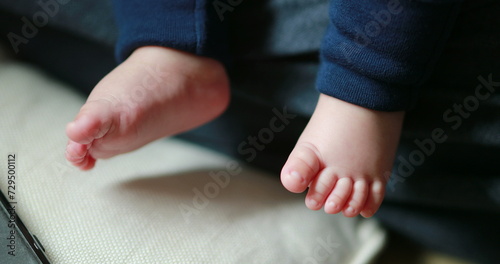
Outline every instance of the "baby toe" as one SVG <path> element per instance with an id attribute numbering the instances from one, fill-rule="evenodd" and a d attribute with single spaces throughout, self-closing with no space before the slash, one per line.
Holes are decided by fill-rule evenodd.
<path id="1" fill-rule="evenodd" d="M 87 156 L 84 163 L 83 163 L 79 166 L 78 166 L 80 170 L 86 171 L 91 169 L 94 168 L 96 161 L 92 156 L 88 155 Z"/>
<path id="2" fill-rule="evenodd" d="M 353 217 L 358 215 L 363 208 L 365 204 L 368 194 L 368 185 L 366 181 L 367 180 L 358 180 L 354 183 L 352 192 L 350 198 L 347 202 L 344 208 L 343 212 L 344 216 L 349 217 Z"/>
<path id="3" fill-rule="evenodd" d="M 315 178 L 318 173 L 320 169 L 320 163 L 316 154 L 313 150 L 308 147 L 298 144 L 292 152 L 289 157 L 282 170 L 281 175 L 281 180 L 284 187 L 288 190 L 295 193 L 300 193 L 306 190 L 310 183 Z"/>
<path id="4" fill-rule="evenodd" d="M 361 215 L 364 217 L 369 217 L 373 216 L 380 206 L 383 200 L 385 193 L 385 187 L 382 181 L 374 181 L 369 188 L 369 192 L 368 197 L 363 209 L 362 208 Z"/>
<path id="5" fill-rule="evenodd" d="M 325 204 L 325 212 L 330 214 L 334 214 L 339 213 L 343 209 L 345 204 L 351 193 L 353 184 L 351 178 L 340 178 L 336 183 L 332 191 L 328 197 Z"/>
<path id="6" fill-rule="evenodd" d="M 67 160 L 73 163 L 77 163 L 82 162 L 85 158 L 88 152 L 88 146 L 71 141 L 70 140 L 66 148 L 65 156 Z"/>
<path id="7" fill-rule="evenodd" d="M 66 128 L 66 133 L 69 138 L 73 141 L 82 144 L 88 144 L 92 142 L 100 132 L 101 123 L 98 119 L 86 115 L 79 117 L 74 121 L 68 124 Z"/>
<path id="8" fill-rule="evenodd" d="M 95 159 L 90 155 L 87 153 L 84 158 L 83 158 L 80 160 L 72 162 L 73 165 L 81 170 L 88 170 L 94 167 L 95 163 Z"/>
<path id="9" fill-rule="evenodd" d="M 107 134 L 111 127 L 114 119 L 116 119 L 116 112 L 114 112 L 110 106 L 110 102 L 106 100 L 97 100 L 93 101 L 87 101 L 80 111 L 75 120 L 67 125 L 66 129 L 66 133 L 69 138 L 74 141 L 81 144 L 89 144 L 94 140 L 102 137 Z"/>
<path id="10" fill-rule="evenodd" d="M 337 176 L 330 169 L 326 168 L 327 169 L 322 170 L 318 176 L 311 182 L 308 193 L 306 197 L 306 206 L 310 209 L 314 210 L 318 210 L 322 208 L 326 199 L 331 192 L 337 180 Z"/>

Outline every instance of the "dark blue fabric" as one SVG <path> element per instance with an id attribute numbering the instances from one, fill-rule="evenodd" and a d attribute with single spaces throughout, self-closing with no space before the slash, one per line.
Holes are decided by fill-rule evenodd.
<path id="1" fill-rule="evenodd" d="M 211 1 L 203 0 L 150 0 L 146 1 L 138 0 L 113 0 L 113 6 L 116 20 L 119 30 L 119 37 L 117 42 L 115 55 L 118 62 L 122 62 L 136 49 L 142 46 L 164 46 L 200 55 L 214 58 L 226 63 L 228 59 L 227 50 L 227 43 L 224 23 L 220 19 Z"/>
<path id="2" fill-rule="evenodd" d="M 390 111 L 407 110 L 415 104 L 418 93 L 418 87 L 428 78 L 443 48 L 459 10 L 460 1 L 433 1 L 383 0 L 363 1 L 333 0 L 330 6 L 330 24 L 323 42 L 321 50 L 321 57 L 322 63 L 317 80 L 317 86 L 320 92 L 370 109 Z"/>
<path id="3" fill-rule="evenodd" d="M 330 23 L 321 48 L 322 65 L 318 73 L 317 87 L 320 92 L 370 109 L 389 111 L 407 110 L 413 106 L 417 99 L 419 87 L 431 73 L 445 43 L 459 10 L 460 0 L 411 1 L 407 0 L 384 0 L 362 1 L 336 0 L 330 3 Z M 114 0 L 114 7 L 120 32 L 116 55 L 119 61 L 123 61 L 135 49 L 141 46 L 152 45 L 165 46 L 197 54 L 224 60 L 224 50 L 226 46 L 222 24 L 214 13 L 216 8 L 207 0 L 189 0 L 179 1 L 151 0 L 146 2 L 138 0 Z"/>
<path id="4" fill-rule="evenodd" d="M 206 27 L 208 23 L 206 0 L 186 0 L 182 1 L 174 0 L 153 0 L 149 1 L 135 0 L 115 0 L 113 3 L 116 19 L 119 29 L 120 35 L 117 43 L 116 56 L 120 62 L 126 59 L 132 51 L 139 47 L 148 45 L 165 46 L 197 54 L 203 54 L 207 53 L 205 49 L 207 45 L 207 32 Z"/>

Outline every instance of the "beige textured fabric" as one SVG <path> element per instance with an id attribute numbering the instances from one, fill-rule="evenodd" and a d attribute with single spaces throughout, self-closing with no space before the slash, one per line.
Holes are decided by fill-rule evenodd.
<path id="1" fill-rule="evenodd" d="M 81 172 L 68 165 L 63 157 L 66 141 L 65 124 L 75 116 L 84 99 L 61 84 L 48 78 L 35 69 L 16 62 L 0 62 L 0 176 L 0 186 L 4 193 L 8 182 L 5 176 L 8 152 L 17 154 L 17 175 L 16 187 L 18 203 L 17 212 L 31 231 L 39 237 L 53 263 L 295 263 L 366 263 L 379 251 L 385 239 L 385 232 L 372 220 L 349 219 L 338 215 L 327 215 L 322 212 L 313 212 L 306 209 L 301 195 L 290 194 L 282 188 L 277 178 L 249 168 L 242 168 L 238 163 L 208 150 L 174 139 L 161 140 L 132 153 L 99 162 L 93 171 Z M 229 180 L 210 176 L 230 172 L 234 174 Z"/>

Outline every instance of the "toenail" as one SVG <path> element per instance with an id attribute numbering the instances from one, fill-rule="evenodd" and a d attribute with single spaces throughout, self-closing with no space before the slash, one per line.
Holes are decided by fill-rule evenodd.
<path id="1" fill-rule="evenodd" d="M 305 182 L 304 181 L 304 179 L 302 178 L 298 172 L 294 171 L 290 173 L 290 176 L 295 180 L 300 182 L 301 183 Z"/>
<path id="2" fill-rule="evenodd" d="M 332 208 L 333 209 L 337 209 L 337 206 L 335 202 L 331 201 L 329 201 L 328 204 L 328 206 Z"/>
<path id="3" fill-rule="evenodd" d="M 69 158 L 70 158 L 74 161 L 79 162 L 77 161 L 81 161 L 87 156 L 85 155 L 81 156 L 77 156 L 69 154 L 68 153 Z"/>
<path id="4" fill-rule="evenodd" d="M 309 201 L 308 199 L 308 204 L 313 207 L 317 207 L 318 206 L 318 202 L 316 200 L 310 199 Z"/>
<path id="5" fill-rule="evenodd" d="M 354 209 L 352 207 L 348 207 L 346 211 L 346 212 L 350 214 L 354 213 Z"/>
<path id="6" fill-rule="evenodd" d="M 376 192 L 381 192 L 383 189 L 384 188 L 382 183 L 378 181 L 375 181 L 372 186 L 373 191 Z"/>

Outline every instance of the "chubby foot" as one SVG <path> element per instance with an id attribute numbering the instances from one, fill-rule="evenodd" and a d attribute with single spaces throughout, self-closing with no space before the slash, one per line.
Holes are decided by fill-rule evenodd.
<path id="1" fill-rule="evenodd" d="M 306 206 L 313 210 L 318 210 L 324 207 L 325 212 L 332 214 L 341 212 L 348 217 L 353 217 L 359 214 L 365 217 L 371 217 L 378 209 L 383 199 L 388 175 L 391 170 L 404 116 L 404 112 L 383 112 L 371 110 L 342 101 L 325 95 L 321 95 L 314 114 L 284 166 L 281 173 L 281 181 L 285 188 L 294 193 L 300 193 L 309 188 L 306 198 Z"/>
<path id="2" fill-rule="evenodd" d="M 129 58 L 110 73 L 96 86 L 73 122 L 68 124 L 66 130 L 69 140 L 66 150 L 66 158 L 76 166 L 83 170 L 93 169 L 96 159 L 108 158 L 137 149 L 157 139 L 189 130 L 213 119 L 224 111 L 229 101 L 229 83 L 223 66 L 217 61 L 162 47 L 142 47 L 133 52 Z"/>

